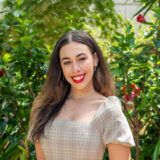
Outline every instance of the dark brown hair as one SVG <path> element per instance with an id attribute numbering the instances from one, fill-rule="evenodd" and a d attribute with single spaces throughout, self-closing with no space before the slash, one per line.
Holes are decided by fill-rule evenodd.
<path id="1" fill-rule="evenodd" d="M 59 111 L 60 111 L 66 99 L 70 92 L 71 87 L 70 85 L 65 79 L 62 72 L 59 55 L 60 50 L 63 46 L 72 42 L 76 42 L 84 44 L 88 46 L 92 54 L 97 54 L 98 59 L 98 63 L 96 69 L 96 70 L 93 76 L 93 85 L 96 91 L 103 95 L 107 97 L 110 96 L 114 95 L 115 87 L 113 83 L 112 77 L 109 70 L 108 66 L 105 62 L 105 60 L 102 55 L 102 52 L 97 44 L 93 38 L 87 33 L 83 31 L 71 31 L 66 33 L 59 39 L 55 45 L 53 52 L 51 56 L 49 67 L 47 75 L 46 81 L 40 93 L 35 99 L 33 103 L 32 111 L 31 112 L 30 125 L 32 128 L 31 133 L 31 137 L 33 141 L 38 140 L 42 134 L 43 136 L 44 130 L 44 129 L 49 120 L 54 119 Z"/>

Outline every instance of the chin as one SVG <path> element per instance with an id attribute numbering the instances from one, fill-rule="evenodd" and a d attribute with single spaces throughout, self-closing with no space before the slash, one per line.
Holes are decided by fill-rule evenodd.
<path id="1" fill-rule="evenodd" d="M 90 84 L 80 84 L 74 85 L 76 84 L 71 84 L 71 87 L 74 89 L 83 91 L 81 90 L 87 90 L 89 88 Z"/>
<path id="2" fill-rule="evenodd" d="M 75 89 L 76 90 L 87 90 L 89 87 L 90 89 L 90 87 L 92 84 L 91 85 L 92 81 L 93 80 L 87 79 L 87 76 L 85 80 L 84 78 L 84 81 L 80 83 L 77 83 L 77 84 L 72 81 L 72 79 L 68 79 L 68 81 L 71 86 L 71 88 Z"/>

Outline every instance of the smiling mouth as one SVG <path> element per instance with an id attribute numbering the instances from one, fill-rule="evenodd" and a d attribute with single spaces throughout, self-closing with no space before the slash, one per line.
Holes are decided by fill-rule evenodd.
<path id="1" fill-rule="evenodd" d="M 72 80 L 76 83 L 81 83 L 84 79 L 85 78 L 85 74 L 80 74 L 82 75 L 72 76 Z"/>

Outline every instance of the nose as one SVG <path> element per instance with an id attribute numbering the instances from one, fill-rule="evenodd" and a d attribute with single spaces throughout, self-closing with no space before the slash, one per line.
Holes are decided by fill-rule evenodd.
<path id="1" fill-rule="evenodd" d="M 72 69 L 73 73 L 77 73 L 80 72 L 80 67 L 75 61 L 72 66 Z"/>

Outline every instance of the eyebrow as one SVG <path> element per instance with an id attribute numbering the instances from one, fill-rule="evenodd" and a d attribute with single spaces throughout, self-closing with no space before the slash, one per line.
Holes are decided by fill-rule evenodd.
<path id="1" fill-rule="evenodd" d="M 78 53 L 80 54 L 76 55 L 77 58 L 83 55 L 87 55 L 84 53 Z M 65 60 L 71 59 L 68 57 L 64 57 L 63 56 L 62 61 Z"/>

